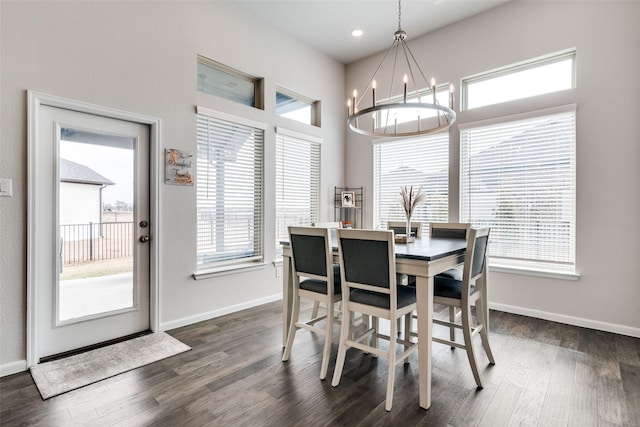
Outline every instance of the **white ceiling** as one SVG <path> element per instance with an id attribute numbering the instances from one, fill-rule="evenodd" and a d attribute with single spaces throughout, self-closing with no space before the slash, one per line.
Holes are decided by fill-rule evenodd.
<path id="1" fill-rule="evenodd" d="M 398 2 L 394 0 L 234 0 L 240 7 L 292 36 L 343 63 L 348 64 L 388 48 L 393 41 L 393 33 L 398 29 Z M 408 40 L 493 8 L 511 0 L 403 0 L 401 6 L 401 27 L 407 34 Z M 350 33 L 355 27 L 364 30 L 364 36 L 355 39 Z"/>

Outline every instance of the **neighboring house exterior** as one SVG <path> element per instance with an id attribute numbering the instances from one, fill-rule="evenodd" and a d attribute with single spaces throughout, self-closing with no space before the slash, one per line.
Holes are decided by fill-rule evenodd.
<path id="1" fill-rule="evenodd" d="M 59 225 L 64 225 L 98 223 L 102 222 L 102 189 L 109 185 L 114 185 L 115 183 L 86 166 L 61 158 L 60 161 L 60 175 L 59 200 L 60 204 L 59 221 Z"/>

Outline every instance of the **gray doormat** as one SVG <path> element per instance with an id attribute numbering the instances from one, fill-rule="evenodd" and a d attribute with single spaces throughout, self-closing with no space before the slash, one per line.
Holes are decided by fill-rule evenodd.
<path id="1" fill-rule="evenodd" d="M 160 360 L 187 351 L 192 348 L 163 332 L 157 332 L 151 334 L 72 356 L 66 358 L 40 364 L 30 367 L 31 374 L 43 398 L 46 399 L 102 380 Z"/>

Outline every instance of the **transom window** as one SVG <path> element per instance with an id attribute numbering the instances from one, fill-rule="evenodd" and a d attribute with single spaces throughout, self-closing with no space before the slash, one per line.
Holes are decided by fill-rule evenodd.
<path id="1" fill-rule="evenodd" d="M 464 109 L 466 110 L 529 97 L 575 88 L 575 50 L 573 50 L 533 60 L 463 79 L 462 84 Z"/>
<path id="2" fill-rule="evenodd" d="M 280 116 L 303 123 L 320 127 L 320 101 L 316 101 L 286 89 L 278 87 L 276 93 L 276 113 Z"/>
<path id="3" fill-rule="evenodd" d="M 200 55 L 198 55 L 197 71 L 198 69 L 197 83 L 198 91 L 217 96 L 245 105 L 256 108 L 263 109 L 262 94 L 262 79 L 247 74 Z"/>
<path id="4" fill-rule="evenodd" d="M 397 109 L 395 113 L 381 112 L 376 112 L 376 127 L 388 127 L 397 124 L 407 123 L 416 120 L 418 116 L 415 110 L 409 109 Z M 419 102 L 433 104 L 433 95 L 430 90 L 424 89 L 417 94 L 414 92 L 407 95 L 407 103 L 417 103 Z M 449 106 L 449 84 L 436 86 L 436 100 L 439 105 Z M 403 95 L 398 96 L 382 100 L 378 100 L 377 105 L 381 104 L 401 102 L 403 99 Z M 421 110 L 422 115 L 420 119 L 430 118 L 436 116 L 436 110 L 428 111 Z"/>

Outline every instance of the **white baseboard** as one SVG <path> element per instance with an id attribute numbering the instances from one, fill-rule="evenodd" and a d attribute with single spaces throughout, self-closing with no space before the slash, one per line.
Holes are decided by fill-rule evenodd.
<path id="1" fill-rule="evenodd" d="M 559 314 L 503 304 L 497 303 L 489 303 L 489 307 L 495 310 L 537 318 L 571 325 L 609 332 L 633 337 L 640 338 L 640 328 L 635 328 L 627 326 L 598 321 Z"/>
<path id="2" fill-rule="evenodd" d="M 18 360 L 20 361 L 11 362 L 6 364 L 0 365 L 0 377 L 11 375 L 17 373 L 27 370 L 27 365 L 26 360 Z"/>
<path id="3" fill-rule="evenodd" d="M 185 326 L 214 318 L 264 304 L 282 299 L 282 294 L 280 293 L 263 298 L 242 303 L 237 305 L 226 307 L 212 311 L 167 322 L 161 323 L 161 331 L 165 331 Z"/>

